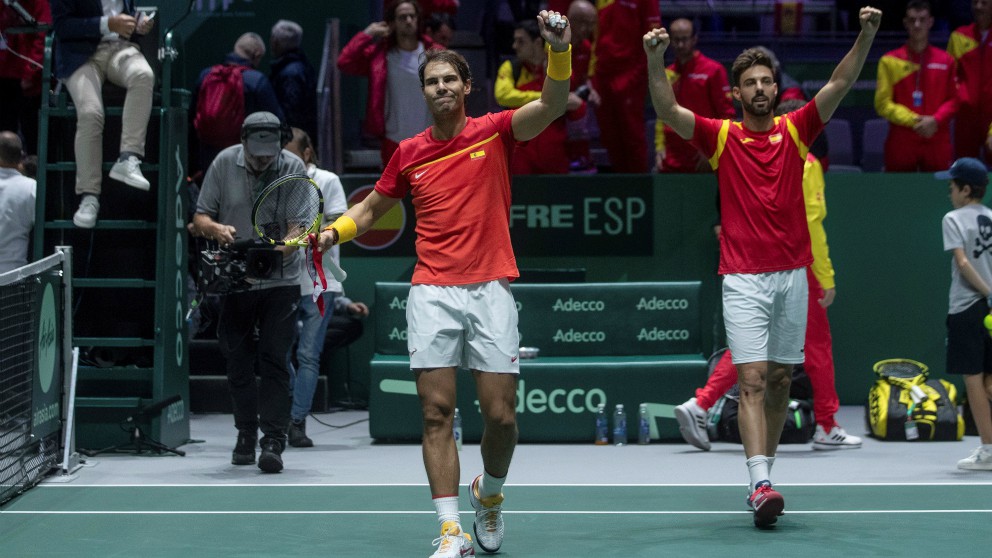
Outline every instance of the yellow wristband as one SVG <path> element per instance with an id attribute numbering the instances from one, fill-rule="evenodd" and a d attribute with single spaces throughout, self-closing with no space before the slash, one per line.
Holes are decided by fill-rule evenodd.
<path id="1" fill-rule="evenodd" d="M 357 225 L 353 219 L 347 216 L 341 216 L 331 224 L 323 229 L 326 230 L 334 229 L 337 233 L 337 240 L 336 244 L 340 244 L 354 239 L 357 235 Z"/>
<path id="2" fill-rule="evenodd" d="M 548 59 L 547 76 L 557 81 L 562 81 L 569 80 L 572 74 L 571 61 L 571 44 L 566 51 L 560 52 L 551 50 L 550 45 L 546 45 L 546 51 L 548 55 Z"/>

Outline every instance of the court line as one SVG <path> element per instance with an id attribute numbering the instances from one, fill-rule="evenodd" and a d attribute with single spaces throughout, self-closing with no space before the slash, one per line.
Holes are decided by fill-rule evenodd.
<path id="1" fill-rule="evenodd" d="M 36 488 L 133 488 L 192 487 L 201 488 L 206 487 L 229 488 L 254 487 L 428 487 L 428 483 L 236 483 L 163 483 L 141 484 L 83 484 L 57 483 L 48 481 L 38 484 Z M 563 483 L 507 483 L 506 487 L 563 487 L 567 488 L 598 487 L 641 488 L 664 487 L 739 487 L 745 483 Z M 992 481 L 963 482 L 951 481 L 947 482 L 893 482 L 825 483 L 774 483 L 779 487 L 862 487 L 893 486 L 897 487 L 908 486 L 992 486 Z M 470 483 L 464 483 L 460 487 L 467 487 Z"/>
<path id="2" fill-rule="evenodd" d="M 197 511 L 153 510 L 111 511 L 99 510 L 75 510 L 67 511 L 45 510 L 13 510 L 0 511 L 0 515 L 194 515 L 397 515 L 401 514 L 436 515 L 434 510 L 302 510 L 275 510 L 271 511 L 257 510 L 201 510 Z M 589 510 L 585 511 L 551 510 L 511 511 L 504 510 L 503 513 L 509 515 L 737 515 L 752 514 L 752 511 L 673 511 L 669 510 L 647 511 L 603 511 Z M 992 509 L 946 510 L 789 510 L 786 515 L 893 514 L 916 514 L 955 513 L 959 514 L 992 513 Z M 462 510 L 459 514 L 472 514 L 475 510 Z"/>

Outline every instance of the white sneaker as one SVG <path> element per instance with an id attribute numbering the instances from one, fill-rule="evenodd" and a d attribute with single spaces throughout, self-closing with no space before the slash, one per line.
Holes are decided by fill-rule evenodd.
<path id="1" fill-rule="evenodd" d="M 488 498 L 480 498 L 478 494 L 478 488 L 483 476 L 479 474 L 470 485 L 470 502 L 475 511 L 475 521 L 473 525 L 473 530 L 479 545 L 486 553 L 493 553 L 498 552 L 504 538 L 504 523 L 501 510 L 501 505 L 504 499 L 502 493 Z"/>
<path id="2" fill-rule="evenodd" d="M 813 439 L 813 449 L 818 450 L 857 449 L 862 446 L 862 438 L 849 434 L 837 424 L 828 433 L 818 424 Z"/>
<path id="3" fill-rule="evenodd" d="M 674 414 L 679 425 L 679 429 L 685 441 L 698 448 L 705 451 L 709 451 L 711 447 L 707 431 L 707 412 L 698 405 L 695 396 L 682 404 L 675 407 Z"/>
<path id="4" fill-rule="evenodd" d="M 141 160 L 132 155 L 125 160 L 116 162 L 111 169 L 109 173 L 110 178 L 124 183 L 140 190 L 148 191 L 150 188 L 150 183 L 142 174 L 140 168 Z"/>
<path id="5" fill-rule="evenodd" d="M 463 533 L 459 525 L 452 521 L 447 521 L 442 524 L 441 536 L 434 540 L 432 544 L 438 547 L 436 551 L 428 558 L 462 558 L 468 556 L 475 556 L 474 546 L 470 535 Z"/>
<path id="6" fill-rule="evenodd" d="M 986 450 L 984 446 L 980 446 L 973 451 L 973 453 L 968 457 L 957 462 L 957 468 L 965 470 L 992 470 L 992 452 Z"/>
<path id="7" fill-rule="evenodd" d="M 72 220 L 77 227 L 84 228 L 93 228 L 96 223 L 100 205 L 97 196 L 89 194 L 83 196 L 79 207 L 75 213 Z"/>

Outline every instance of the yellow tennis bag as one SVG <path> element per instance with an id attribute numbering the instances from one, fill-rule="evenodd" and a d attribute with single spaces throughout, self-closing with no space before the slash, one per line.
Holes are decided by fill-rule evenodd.
<path id="1" fill-rule="evenodd" d="M 873 368 L 878 378 L 870 389 L 866 409 L 867 428 L 872 436 L 881 440 L 919 441 L 928 440 L 961 440 L 964 434 L 964 422 L 958 411 L 956 386 L 944 380 L 928 380 L 929 368 L 924 364 L 908 359 L 890 359 L 877 362 Z"/>

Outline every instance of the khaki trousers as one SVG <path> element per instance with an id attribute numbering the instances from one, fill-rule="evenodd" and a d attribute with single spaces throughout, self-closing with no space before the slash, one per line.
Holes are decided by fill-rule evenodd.
<path id="1" fill-rule="evenodd" d="M 134 45 L 125 41 L 103 41 L 88 61 L 74 72 L 65 82 L 77 111 L 77 130 L 75 138 L 75 152 L 77 168 L 76 194 L 100 194 L 102 179 L 104 112 L 102 89 L 105 80 L 127 89 L 122 118 L 122 134 L 119 151 L 130 151 L 143 157 L 147 125 L 151 113 L 154 73 L 144 57 Z"/>

